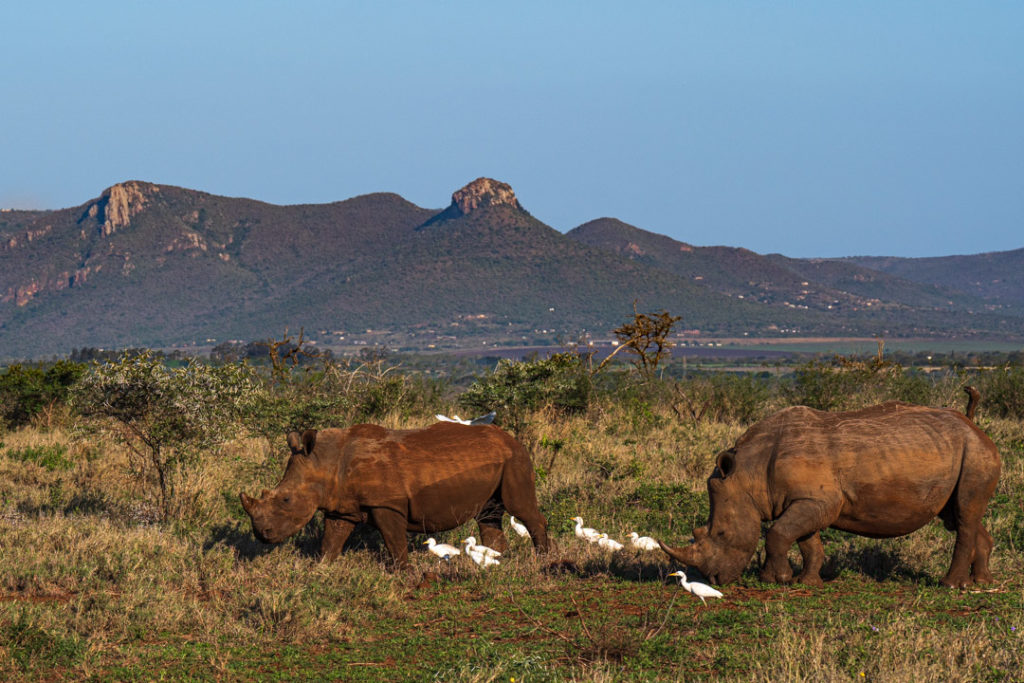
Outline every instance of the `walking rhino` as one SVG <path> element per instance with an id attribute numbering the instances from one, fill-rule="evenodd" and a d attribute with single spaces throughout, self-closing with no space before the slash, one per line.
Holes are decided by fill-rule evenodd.
<path id="1" fill-rule="evenodd" d="M 255 536 L 266 543 L 278 543 L 302 529 L 319 509 L 325 512 L 325 525 L 320 554 L 325 561 L 335 560 L 356 524 L 367 521 L 378 528 L 392 557 L 400 567 L 408 564 L 406 533 L 431 533 L 452 529 L 474 518 L 478 523 L 483 544 L 501 551 L 509 546 L 500 526 L 506 510 L 525 524 L 538 551 L 548 550 L 547 522 L 537 506 L 532 462 L 524 446 L 496 426 L 474 426 L 440 422 L 424 429 L 392 430 L 366 423 L 345 429 L 310 430 L 287 435 L 292 454 L 281 482 L 271 491 L 263 491 L 259 499 L 240 493 L 242 506 L 251 518 Z"/>

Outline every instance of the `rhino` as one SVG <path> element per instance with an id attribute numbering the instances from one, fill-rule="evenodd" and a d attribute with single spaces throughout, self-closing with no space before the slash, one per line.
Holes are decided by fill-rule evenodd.
<path id="1" fill-rule="evenodd" d="M 302 529 L 318 510 L 323 510 L 325 523 L 320 554 L 324 562 L 336 559 L 356 525 L 367 521 L 379 529 L 390 555 L 400 568 L 408 566 L 407 533 L 433 533 L 452 529 L 475 518 L 483 544 L 502 552 L 509 546 L 500 525 L 506 510 L 526 525 L 536 549 L 544 553 L 549 547 L 546 518 L 540 512 L 536 498 L 534 472 L 529 454 L 519 442 L 496 426 L 470 426 L 454 423 L 440 422 L 423 429 L 393 430 L 370 424 L 360 424 L 344 429 L 310 430 L 290 433 L 286 439 L 292 452 L 281 482 L 271 491 L 264 490 L 258 499 L 240 492 L 241 504 L 251 519 L 254 536 L 265 543 L 278 543 Z"/>
<path id="2" fill-rule="evenodd" d="M 994 542 L 981 521 L 1000 474 L 1000 456 L 993 442 L 972 421 L 958 412 L 893 401 L 855 411 L 831 413 L 800 406 L 784 409 L 751 426 L 732 447 L 720 453 L 707 483 L 710 502 L 709 525 L 694 530 L 692 544 L 673 548 L 660 541 L 661 548 L 674 560 L 697 569 L 714 583 L 726 584 L 738 579 L 757 548 L 763 523 L 771 523 L 765 535 L 765 560 L 759 576 L 765 582 L 790 583 L 794 575 L 786 554 L 796 541 L 804 563 L 797 582 L 820 587 L 824 552 L 820 531 L 830 527 L 873 538 L 897 537 L 911 533 L 938 516 L 956 537 L 951 566 L 941 583 L 952 588 L 993 581 L 988 562 Z"/>

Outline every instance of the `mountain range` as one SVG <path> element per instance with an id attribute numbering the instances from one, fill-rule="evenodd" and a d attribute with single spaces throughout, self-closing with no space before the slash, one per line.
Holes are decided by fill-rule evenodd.
<path id="1" fill-rule="evenodd" d="M 37 357 L 83 347 L 169 346 L 280 337 L 286 329 L 321 343 L 366 343 L 415 348 L 553 341 L 588 334 L 602 338 L 632 315 L 634 300 L 641 311 L 665 310 L 683 317 L 680 328 L 709 335 L 924 336 L 1018 336 L 1024 334 L 1024 250 L 937 259 L 854 257 L 843 259 L 793 259 L 777 254 L 761 255 L 742 248 L 694 246 L 608 218 L 592 221 L 563 234 L 530 215 L 507 184 L 482 177 L 455 192 L 446 209 L 421 208 L 395 194 L 377 193 L 328 204 L 282 206 L 139 181 L 116 184 L 81 206 L 51 211 L 4 210 L 0 221 L 0 358 Z"/>

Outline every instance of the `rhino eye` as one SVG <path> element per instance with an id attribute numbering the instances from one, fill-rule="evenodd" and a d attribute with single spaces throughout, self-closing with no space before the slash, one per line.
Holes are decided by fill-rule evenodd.
<path id="1" fill-rule="evenodd" d="M 282 502 L 286 504 L 289 504 L 291 500 L 290 496 L 286 496 L 282 498 Z"/>

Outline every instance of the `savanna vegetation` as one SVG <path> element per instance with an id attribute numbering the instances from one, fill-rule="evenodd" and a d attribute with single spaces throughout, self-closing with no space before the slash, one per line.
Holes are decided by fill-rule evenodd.
<path id="1" fill-rule="evenodd" d="M 170 363 L 143 351 L 104 364 L 6 368 L 0 376 L 0 673 L 5 680 L 425 680 L 491 681 L 594 680 L 876 680 L 880 681 L 1021 680 L 1024 669 L 1024 368 L 1016 366 L 973 372 L 955 368 L 931 373 L 907 369 L 881 357 L 825 360 L 743 374 L 647 367 L 636 357 L 602 366 L 578 351 L 520 363 L 504 362 L 468 378 L 408 371 L 375 354 L 344 360 L 303 355 L 300 345 L 269 346 L 270 362 Z M 571 516 L 622 540 L 633 530 L 680 544 L 709 516 L 705 483 L 716 455 L 757 419 L 793 403 L 839 411 L 893 398 L 963 410 L 967 383 L 977 385 L 984 399 L 976 419 L 1001 449 L 1004 469 L 985 521 L 996 540 L 993 586 L 957 592 L 940 587 L 954 540 L 938 521 L 903 539 L 875 541 L 828 530 L 823 589 L 760 584 L 754 560 L 739 582 L 722 588 L 725 598 L 703 605 L 665 577 L 676 569 L 661 552 L 604 551 L 573 537 Z M 237 494 L 273 487 L 284 469 L 287 430 L 375 422 L 391 427 L 426 427 L 437 413 L 477 414 L 490 410 L 532 450 L 540 502 L 558 548 L 547 556 L 536 557 L 529 542 L 509 532 L 512 547 L 499 566 L 482 571 L 465 560 L 442 564 L 411 536 L 412 570 L 393 572 L 376 531 L 356 533 L 337 563 L 317 562 L 318 518 L 290 541 L 271 548 L 254 540 Z M 477 529 L 469 525 L 437 537 L 456 544 Z"/>

